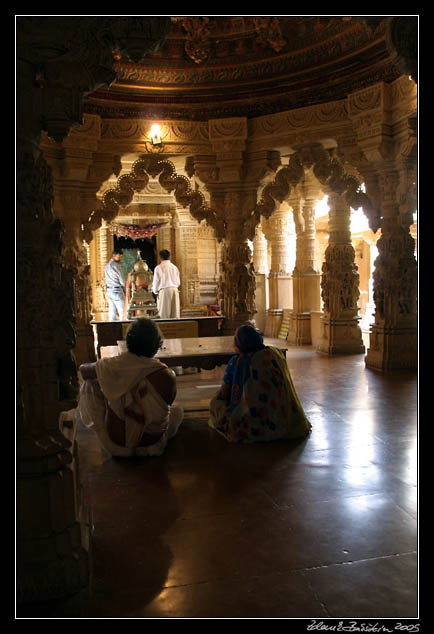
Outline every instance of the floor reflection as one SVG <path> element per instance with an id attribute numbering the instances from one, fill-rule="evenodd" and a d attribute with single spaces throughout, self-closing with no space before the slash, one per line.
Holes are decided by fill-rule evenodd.
<path id="1" fill-rule="evenodd" d="M 418 461 L 417 436 L 417 377 L 406 374 L 383 376 L 365 369 L 363 354 L 339 359 L 318 354 L 312 347 L 291 347 L 287 355 L 295 386 L 312 426 L 312 434 L 302 442 L 278 442 L 246 446 L 229 444 L 207 426 L 207 411 L 190 413 L 162 457 L 147 460 L 121 461 L 103 457 L 90 430 L 78 430 L 80 468 L 92 507 L 94 526 L 94 571 L 91 591 L 46 609 L 51 617 L 150 618 L 337 618 L 347 615 L 396 619 L 417 616 L 417 489 Z M 208 392 L 221 382 L 223 368 L 177 377 L 179 398 L 199 409 L 206 409 Z"/>

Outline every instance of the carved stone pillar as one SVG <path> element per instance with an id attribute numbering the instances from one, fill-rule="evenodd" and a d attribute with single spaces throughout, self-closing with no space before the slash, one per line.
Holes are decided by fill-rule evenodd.
<path id="1" fill-rule="evenodd" d="M 179 255 L 176 263 L 180 271 L 181 281 L 180 297 L 181 305 L 192 305 L 200 303 L 200 284 L 198 266 L 198 245 L 197 241 L 198 231 L 198 223 L 190 215 L 188 211 L 178 208 L 178 221 L 176 224 L 176 235 L 177 251 Z"/>
<path id="2" fill-rule="evenodd" d="M 226 220 L 226 230 L 222 256 L 222 274 L 219 289 L 219 296 L 221 309 L 226 318 L 223 323 L 223 334 L 233 334 L 237 328 L 244 323 L 250 322 L 256 311 L 254 300 L 256 286 L 253 263 L 251 261 L 251 252 L 246 235 L 240 228 L 239 214 L 243 207 L 242 196 L 239 192 L 231 192 L 224 195 L 224 213 Z"/>
<path id="3" fill-rule="evenodd" d="M 176 235 L 175 222 L 174 217 L 176 213 L 175 209 L 172 210 L 172 215 L 169 222 L 161 227 L 158 231 L 157 236 L 157 256 L 160 251 L 165 249 L 170 252 L 170 258 L 175 265 L 177 262 Z"/>
<path id="4" fill-rule="evenodd" d="M 277 336 L 282 314 L 283 308 L 292 308 L 293 304 L 292 272 L 294 261 L 294 245 L 295 229 L 292 214 L 285 202 L 281 207 L 274 212 L 270 218 L 262 222 L 264 232 L 267 240 L 271 247 L 271 264 L 268 278 L 269 292 L 269 305 L 266 331 L 269 336 Z"/>
<path id="5" fill-rule="evenodd" d="M 217 296 L 217 287 L 219 275 L 219 263 L 221 260 L 221 246 L 216 239 L 214 230 L 204 222 L 198 223 L 197 236 L 198 266 L 199 283 L 198 285 L 199 301 L 201 305 L 215 305 Z"/>
<path id="6" fill-rule="evenodd" d="M 261 221 L 254 213 L 257 200 L 257 190 L 262 179 L 271 171 L 275 170 L 280 161 L 280 155 L 276 152 L 263 151 L 255 152 L 246 152 L 247 127 L 247 118 L 241 117 L 209 121 L 209 136 L 215 155 L 215 161 L 198 157 L 194 161 L 194 168 L 198 173 L 199 178 L 206 184 L 211 197 L 211 207 L 205 220 L 215 229 L 217 239 L 223 242 L 221 270 L 218 288 L 218 299 L 225 318 L 223 325 L 223 334 L 232 334 L 239 325 L 251 321 L 256 309 L 254 301 L 255 293 L 255 275 L 248 240 L 253 240 L 256 225 Z"/>
<path id="7" fill-rule="evenodd" d="M 355 251 L 351 242 L 350 219 L 350 208 L 343 197 L 335 193 L 329 193 L 329 242 L 325 255 L 325 260 L 323 264 L 321 285 L 324 304 L 324 315 L 321 320 L 322 326 L 322 336 L 318 347 L 319 351 L 330 355 L 364 353 L 365 349 L 359 324 L 357 300 L 359 296 L 359 278 L 355 261 Z"/>
<path id="8" fill-rule="evenodd" d="M 65 263 L 72 272 L 74 281 L 74 295 L 76 311 L 76 319 L 75 330 L 76 338 L 73 352 L 77 367 L 83 363 L 90 362 L 95 360 L 95 351 L 92 327 L 90 323 L 92 319 L 92 290 L 90 278 L 90 269 L 87 250 L 81 239 L 80 230 L 75 224 L 71 225 L 65 222 Z M 73 204 L 73 211 L 78 208 Z"/>
<path id="9" fill-rule="evenodd" d="M 256 273 L 266 274 L 268 273 L 267 250 L 267 241 L 263 232 L 261 223 L 257 225 L 255 232 L 255 236 L 253 242 L 253 262 Z"/>
<path id="10" fill-rule="evenodd" d="M 389 85 L 377 84 L 349 95 L 348 110 L 364 160 L 359 169 L 364 178 L 367 192 L 381 210 L 381 238 L 377 241 L 378 255 L 375 261 L 373 292 L 375 304 L 375 322 L 371 327 L 369 349 L 366 358 L 366 366 L 383 371 L 405 368 L 417 368 L 417 265 L 414 255 L 414 241 L 410 234 L 412 215 L 416 208 L 416 178 L 417 142 L 415 126 L 415 114 L 417 110 L 417 87 L 405 75 Z"/>
<path id="11" fill-rule="evenodd" d="M 297 345 L 311 344 L 310 312 L 320 310 L 320 275 L 315 266 L 315 206 L 319 189 L 307 181 L 304 186 L 299 186 L 302 198 L 294 197 L 288 202 L 292 205 L 297 236 L 296 251 L 296 263 L 293 273 L 293 312 L 288 337 L 288 341 Z"/>
<path id="12" fill-rule="evenodd" d="M 268 247 L 266 238 L 262 230 L 262 226 L 260 223 L 256 228 L 253 243 L 253 263 L 255 271 L 256 290 L 255 295 L 255 303 L 257 311 L 255 315 L 255 322 L 256 326 L 261 332 L 265 333 L 268 308 L 269 304 L 268 287 Z"/>
<path id="13" fill-rule="evenodd" d="M 292 276 L 294 253 L 293 253 L 295 229 L 291 211 L 283 205 L 283 207 L 275 212 L 269 219 L 264 222 L 265 234 L 267 239 L 271 246 L 271 266 L 269 274 L 270 302 L 270 307 L 275 308 L 291 308 L 293 303 L 292 290 Z"/>
<path id="14" fill-rule="evenodd" d="M 378 256 L 375 261 L 375 269 L 373 273 L 373 293 L 375 305 L 375 322 L 371 327 L 369 348 L 366 359 L 366 366 L 379 370 L 412 369 L 417 367 L 417 264 L 414 254 L 414 240 L 410 234 L 408 222 L 400 222 L 399 209 L 399 200 L 400 180 L 404 176 L 396 170 L 389 169 L 382 171 L 379 178 L 382 195 L 382 208 L 381 237 L 377 242 Z"/>
<path id="15" fill-rule="evenodd" d="M 60 429 L 59 414 L 75 405 L 77 372 L 71 351 L 75 342 L 76 311 L 73 272 L 64 263 L 64 224 L 53 216 L 53 181 L 51 171 L 39 148 L 42 127 L 57 143 L 64 140 L 71 129 L 81 124 L 83 96 L 117 77 L 113 69 L 113 50 L 126 48 L 121 43 L 123 34 L 128 42 L 128 28 L 132 23 L 122 18 L 95 18 L 88 20 L 78 16 L 18 16 L 17 21 L 17 144 L 16 148 L 17 204 L 17 359 L 17 516 L 16 567 L 18 603 L 52 600 L 76 592 L 88 583 L 89 565 L 84 528 L 80 520 L 79 495 L 73 470 L 74 448 Z M 148 23 L 150 18 L 133 18 Z"/>
<path id="16" fill-rule="evenodd" d="M 107 223 L 103 218 L 100 228 L 94 231 L 92 240 L 89 247 L 91 264 L 91 270 L 93 271 L 92 280 L 92 294 L 93 302 L 91 310 L 93 319 L 98 320 L 108 320 L 108 303 L 106 297 L 106 286 L 105 281 L 104 268 L 111 256 L 114 244 L 114 240 Z"/>
<path id="17" fill-rule="evenodd" d="M 74 350 L 77 366 L 95 359 L 93 335 L 90 323 L 92 316 L 92 287 L 86 246 L 92 239 L 93 235 L 91 229 L 92 221 L 89 222 L 96 205 L 96 194 L 105 180 L 120 169 L 119 157 L 109 154 L 98 153 L 98 143 L 101 136 L 100 117 L 96 115 L 85 115 L 82 126 L 72 131 L 61 143 L 55 143 L 44 134 L 41 145 L 45 157 L 52 170 L 54 191 L 54 214 L 63 221 L 65 228 L 65 264 L 73 272 L 74 280 L 76 311 L 76 342 Z"/>
<path id="18" fill-rule="evenodd" d="M 74 324 L 75 320 L 74 282 L 71 270 L 63 265 L 63 223 L 52 215 L 53 187 L 50 169 L 38 148 L 39 139 L 31 134 L 27 125 L 32 119 L 22 120 L 23 111 L 19 109 L 19 137 L 17 145 L 17 311 L 17 572 L 17 603 L 51 598 L 78 590 L 86 584 L 88 579 L 87 553 L 83 545 L 77 507 L 74 477 L 71 465 L 73 459 L 71 444 L 59 430 L 59 412 L 75 407 L 77 390 L 76 366 L 71 351 L 75 342 Z M 26 92 L 23 96 L 31 100 L 31 85 L 18 87 Z M 21 84 L 24 73 L 19 73 Z"/>

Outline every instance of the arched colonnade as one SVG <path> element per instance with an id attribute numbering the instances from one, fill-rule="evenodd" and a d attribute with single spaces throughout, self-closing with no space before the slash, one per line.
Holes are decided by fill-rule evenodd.
<path id="1" fill-rule="evenodd" d="M 263 186 L 259 203 L 241 219 L 238 215 L 240 204 L 234 194 L 224 199 L 229 208 L 222 220 L 218 209 L 214 210 L 200 190 L 193 190 L 186 175 L 178 175 L 172 162 L 166 158 L 143 156 L 135 161 L 130 172 L 121 175 L 114 186 L 103 193 L 101 207 L 92 213 L 108 221 L 118 215 L 120 207 L 128 207 L 135 193 L 145 188 L 151 176 L 159 176 L 160 185 L 169 193 L 173 192 L 177 203 L 188 208 L 193 218 L 200 222 L 204 220 L 213 227 L 217 238 L 224 243 L 222 270 L 219 286 L 219 297 L 227 325 L 227 332 L 232 332 L 239 324 L 252 319 L 257 311 L 254 301 L 255 289 L 255 271 L 247 242 L 253 240 L 259 223 L 266 224 L 281 203 L 295 197 L 294 208 L 303 200 L 303 212 L 291 208 L 297 221 L 297 257 L 294 277 L 296 302 L 290 338 L 295 343 L 310 343 L 309 330 L 309 309 L 319 308 L 314 298 L 316 289 L 308 286 L 318 285 L 320 277 L 314 267 L 314 231 L 312 209 L 319 193 L 318 184 L 329 191 L 333 206 L 332 213 L 335 223 L 338 210 L 343 214 L 340 222 L 346 232 L 345 239 L 347 253 L 343 256 L 348 270 L 333 271 L 330 264 L 332 245 L 336 253 L 336 246 L 331 244 L 327 254 L 328 260 L 324 271 L 322 293 L 327 312 L 341 319 L 345 313 L 345 327 L 349 329 L 348 316 L 352 318 L 350 325 L 358 334 L 357 316 L 358 278 L 349 228 L 349 208 L 351 204 L 364 207 L 374 226 L 378 226 L 378 214 L 367 196 L 360 189 L 360 183 L 356 178 L 345 173 L 339 159 L 330 155 L 321 144 L 307 146 L 291 155 L 288 165 L 277 170 L 274 180 Z M 323 343 L 323 350 L 329 352 L 357 352 L 365 350 L 358 340 L 356 346 L 350 338 L 341 342 L 341 348 Z M 278 222 L 274 229 L 275 237 L 285 242 L 286 236 Z M 279 271 L 273 271 L 270 279 L 278 286 L 279 280 Z M 237 223 L 237 231 L 229 234 L 228 229 L 231 220 Z M 302 183 L 304 192 L 294 196 L 296 189 Z M 343 204 L 339 206 L 340 196 L 344 196 Z M 311 297 L 315 305 L 309 306 Z M 334 239 L 336 230 L 330 233 Z M 310 192 L 306 194 L 309 182 Z M 306 197 L 311 203 L 306 205 Z"/>
<path id="2" fill-rule="evenodd" d="M 95 224 L 102 218 L 109 221 L 132 202 L 134 194 L 146 186 L 150 177 L 157 177 L 162 188 L 173 195 L 180 207 L 187 208 L 194 219 L 206 223 L 213 228 L 217 239 L 223 242 L 219 295 L 228 334 L 238 325 L 255 317 L 255 273 L 249 241 L 254 241 L 258 231 L 267 225 L 269 237 L 274 231 L 274 241 L 285 241 L 280 208 L 285 201 L 293 215 L 297 233 L 295 266 L 292 276 L 293 307 L 288 338 L 292 343 L 310 343 L 310 311 L 319 309 L 318 297 L 321 292 L 325 314 L 321 321 L 322 337 L 318 349 L 329 354 L 364 352 L 358 320 L 358 275 L 350 229 L 350 208 L 362 207 L 374 234 L 382 227 L 382 210 L 361 188 L 362 176 L 354 166 L 344 165 L 336 146 L 326 149 L 322 143 L 314 142 L 292 148 L 286 165 L 282 165 L 275 150 L 269 151 L 267 169 L 263 169 L 255 192 L 251 182 L 237 188 L 232 181 L 227 185 L 210 181 L 205 184 L 196 178 L 194 186 L 185 174 L 178 174 L 171 159 L 157 155 L 141 155 L 133 164 L 131 170 L 119 176 L 114 186 L 104 191 L 100 206 L 93 210 L 89 222 Z M 329 222 L 329 239 L 321 275 L 314 265 L 315 236 L 314 217 L 315 202 L 324 192 L 328 195 L 330 207 Z M 404 309 L 397 297 L 398 307 L 409 325 L 408 315 L 415 312 L 415 266 L 413 241 L 403 220 L 409 215 L 397 213 L 395 218 L 401 237 L 408 245 L 403 247 L 403 254 L 413 272 L 407 270 L 407 283 L 413 287 L 413 306 L 406 303 Z M 278 264 L 270 273 L 270 292 L 279 297 L 279 287 L 283 289 L 288 276 L 278 269 Z M 378 260 L 379 268 L 375 285 L 377 299 L 383 293 L 384 273 L 380 267 L 384 257 Z M 384 318 L 383 304 L 376 313 L 373 337 L 378 344 L 378 331 Z M 385 370 L 387 364 L 368 351 L 367 364 Z M 185 163 L 190 176 L 196 175 L 194 156 Z M 411 367 L 411 359 L 400 359 L 402 367 Z"/>

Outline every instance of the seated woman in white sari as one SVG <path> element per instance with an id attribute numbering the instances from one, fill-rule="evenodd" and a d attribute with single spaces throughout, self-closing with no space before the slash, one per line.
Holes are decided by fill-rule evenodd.
<path id="1" fill-rule="evenodd" d="M 84 425 L 92 426 L 105 449 L 114 456 L 159 456 L 165 451 L 168 440 L 176 434 L 183 418 L 183 408 L 174 404 L 176 396 L 176 378 L 174 372 L 154 357 L 163 342 L 160 330 L 153 320 L 146 318 L 138 318 L 130 326 L 126 335 L 127 352 L 115 357 L 101 359 L 94 363 L 82 364 L 79 369 L 84 380 L 80 392 L 78 407 L 79 414 Z"/>

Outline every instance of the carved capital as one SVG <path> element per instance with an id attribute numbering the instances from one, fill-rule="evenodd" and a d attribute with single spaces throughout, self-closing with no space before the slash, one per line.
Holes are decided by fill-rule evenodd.
<path id="1" fill-rule="evenodd" d="M 245 175 L 245 180 L 257 184 L 261 183 L 268 179 L 271 179 L 277 170 L 281 165 L 281 159 L 280 152 L 276 151 L 265 151 L 252 151 L 244 153 Z"/>
<path id="2" fill-rule="evenodd" d="M 216 153 L 217 163 L 219 170 L 219 181 L 224 182 L 235 182 L 244 179 L 243 164 L 243 153 L 246 147 L 247 131 L 247 119 L 244 117 L 213 120 L 209 120 L 209 138 L 213 149 Z"/>
<path id="3" fill-rule="evenodd" d="M 186 158 L 185 172 L 191 179 L 193 176 L 206 185 L 209 183 L 214 183 L 218 182 L 218 168 L 216 164 L 216 159 L 214 155 L 195 155 Z"/>
<path id="4" fill-rule="evenodd" d="M 348 115 L 352 121 L 358 144 L 367 160 L 373 164 L 396 159 L 401 155 L 401 148 L 413 134 L 411 125 L 409 121 L 416 111 L 417 105 L 415 84 L 406 77 L 402 77 L 391 84 L 379 83 L 351 94 L 348 98 Z"/>

